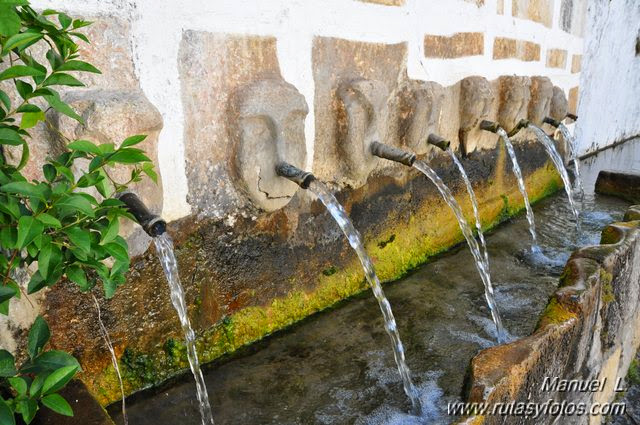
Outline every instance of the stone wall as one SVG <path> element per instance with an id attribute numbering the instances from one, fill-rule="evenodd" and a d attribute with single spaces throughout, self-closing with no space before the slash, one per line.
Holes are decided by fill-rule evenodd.
<path id="1" fill-rule="evenodd" d="M 551 299 L 541 318 L 534 334 L 511 343 L 484 350 L 472 360 L 468 399 L 473 402 L 545 403 L 549 400 L 559 403 L 586 403 L 587 410 L 595 403 L 613 402 L 618 388 L 624 388 L 624 380 L 620 386 L 617 378 L 624 379 L 640 344 L 640 220 L 640 206 L 631 206 L 625 216 L 625 221 L 608 226 L 602 231 L 601 245 L 582 248 L 573 253 L 561 278 L 560 287 Z M 538 417 L 487 415 L 475 418 L 475 423 L 494 424 L 538 424 L 557 423 L 555 415 L 542 415 Z M 599 382 L 594 391 L 545 391 L 542 386 L 546 378 L 555 378 L 588 382 L 595 379 Z M 577 415 L 560 418 L 562 424 L 601 424 L 602 416 Z"/>
<path id="2" fill-rule="evenodd" d="M 83 89 L 64 93 L 86 116 L 87 126 L 76 127 L 61 117 L 51 116 L 58 127 L 76 137 L 121 140 L 132 133 L 150 133 L 145 146 L 157 163 L 162 185 L 135 187 L 147 204 L 170 221 L 169 231 L 175 239 L 191 320 L 195 324 L 203 360 L 213 360 L 367 288 L 357 260 L 328 214 L 312 196 L 274 174 L 274 164 L 281 159 L 313 172 L 334 190 L 364 236 L 382 280 L 393 280 L 463 239 L 453 217 L 432 187 L 412 170 L 372 157 L 368 144 L 376 140 L 416 152 L 440 172 L 470 217 L 468 197 L 447 155 L 424 142 L 430 132 L 444 136 L 464 159 L 478 196 L 484 227 L 493 227 L 524 207 L 498 136 L 478 129 L 479 120 L 491 119 L 510 129 L 522 117 L 539 123 L 546 114 L 563 120 L 572 88 L 577 91 L 582 45 L 581 30 L 576 29 L 584 2 L 512 0 L 426 2 L 422 1 L 272 0 L 202 2 L 187 0 L 162 5 L 147 0 L 73 1 L 37 0 L 35 6 L 60 8 L 95 22 L 89 31 L 94 43 L 85 49 L 86 59 L 104 70 Z M 111 301 L 101 300 L 103 315 L 125 373 L 127 393 L 158 382 L 186 367 L 179 325 L 169 301 L 167 286 L 146 235 L 132 226 L 124 231 L 135 255 L 128 283 Z M 82 362 L 85 383 L 105 404 L 119 397 L 115 376 L 99 335 L 95 312 L 88 299 L 63 283 L 32 303 L 21 300 L 19 321 L 0 323 L 0 342 L 20 354 L 30 322 L 41 311 L 51 319 L 54 347 L 72 351 Z M 541 148 L 525 130 L 515 140 L 530 195 L 535 201 L 557 190 L 561 182 Z M 34 157 L 42 157 L 52 146 L 44 131 Z"/>

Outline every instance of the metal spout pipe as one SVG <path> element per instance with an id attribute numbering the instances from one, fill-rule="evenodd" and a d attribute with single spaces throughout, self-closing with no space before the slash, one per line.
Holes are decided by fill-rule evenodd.
<path id="1" fill-rule="evenodd" d="M 498 124 L 494 122 L 486 120 L 482 120 L 479 125 L 480 129 L 488 131 L 495 133 L 497 133 L 499 128 L 500 128 Z"/>
<path id="2" fill-rule="evenodd" d="M 125 191 L 116 195 L 116 199 L 120 200 L 125 204 L 128 211 L 132 214 L 143 229 L 149 236 L 154 237 L 160 236 L 162 234 L 166 232 L 166 223 L 164 219 L 154 214 L 152 214 L 146 206 L 135 193 L 129 191 Z"/>
<path id="3" fill-rule="evenodd" d="M 530 123 L 527 119 L 521 119 L 516 125 L 508 134 L 509 137 L 513 137 L 516 134 L 522 129 L 528 127 Z"/>
<path id="4" fill-rule="evenodd" d="M 545 123 L 557 128 L 560 126 L 561 122 L 550 117 L 546 117 L 543 119 L 543 123 Z"/>
<path id="5" fill-rule="evenodd" d="M 377 142 L 373 142 L 370 146 L 371 153 L 375 156 L 397 162 L 401 163 L 408 166 L 412 166 L 416 159 L 416 155 L 402 150 L 395 147 L 384 144 Z"/>
<path id="6" fill-rule="evenodd" d="M 288 179 L 299 185 L 302 189 L 307 189 L 312 181 L 315 180 L 315 176 L 312 173 L 304 171 L 288 163 L 284 162 L 279 162 L 275 168 L 277 175 Z"/>
<path id="7" fill-rule="evenodd" d="M 427 141 L 428 143 L 437 147 L 444 151 L 446 151 L 450 146 L 450 141 L 445 139 L 442 137 L 438 135 L 432 133 L 428 135 Z"/>
<path id="8" fill-rule="evenodd" d="M 578 116 L 574 114 L 570 113 L 567 113 L 566 117 L 572 119 L 573 121 L 577 121 L 578 120 Z"/>

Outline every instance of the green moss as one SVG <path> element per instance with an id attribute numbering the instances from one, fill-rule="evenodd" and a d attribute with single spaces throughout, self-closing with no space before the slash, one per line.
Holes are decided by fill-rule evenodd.
<path id="1" fill-rule="evenodd" d="M 627 382 L 631 385 L 640 385 L 640 361 L 636 357 L 631 363 L 628 373 L 627 378 Z"/>
<path id="2" fill-rule="evenodd" d="M 337 268 L 334 266 L 330 266 L 330 267 L 322 271 L 322 274 L 325 276 L 330 276 L 336 273 L 337 272 Z"/>
<path id="3" fill-rule="evenodd" d="M 601 268 L 600 271 L 600 281 L 602 285 L 602 301 L 605 306 L 614 301 L 615 301 L 615 297 L 612 284 L 613 278 L 612 274 Z"/>
<path id="4" fill-rule="evenodd" d="M 383 241 L 378 242 L 378 247 L 382 249 L 383 248 L 384 248 L 389 244 L 395 241 L 395 234 L 392 234 L 389 238 Z"/>
<path id="5" fill-rule="evenodd" d="M 545 309 L 538 323 L 537 328 L 542 328 L 548 325 L 553 324 L 560 324 L 564 323 L 573 318 L 577 318 L 577 315 L 559 302 L 554 296 Z"/>

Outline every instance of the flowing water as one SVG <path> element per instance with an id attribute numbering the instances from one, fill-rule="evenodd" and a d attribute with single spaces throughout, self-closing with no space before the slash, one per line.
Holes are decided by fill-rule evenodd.
<path id="1" fill-rule="evenodd" d="M 97 315 L 98 322 L 101 334 L 105 343 L 111 355 L 112 363 L 116 373 L 118 380 L 121 392 L 122 400 L 121 407 L 123 423 L 124 425 L 128 425 L 128 419 L 126 409 L 125 395 L 123 385 L 121 374 L 117 358 L 110 338 L 107 330 L 102 320 L 101 313 L 101 309 L 98 300 L 92 293 L 92 297 L 95 304 Z"/>
<path id="2" fill-rule="evenodd" d="M 346 212 L 334 196 L 323 183 L 314 180 L 308 188 L 317 196 L 333 217 L 350 243 L 351 247 L 355 250 L 365 272 L 365 276 L 372 289 L 373 295 L 377 300 L 385 322 L 385 328 L 392 342 L 395 361 L 402 380 L 404 390 L 411 401 L 413 412 L 421 412 L 420 401 L 417 396 L 417 392 L 411 378 L 410 370 L 406 363 L 404 348 L 399 335 L 396 322 L 389 302 L 384 293 L 380 282 L 375 272 L 372 261 L 366 252 L 359 233 L 354 227 Z"/>
<path id="3" fill-rule="evenodd" d="M 512 162 L 512 169 L 517 179 L 518 187 L 524 199 L 526 210 L 526 216 L 529 226 L 529 230 L 532 240 L 532 253 L 539 253 L 540 249 L 537 241 L 535 221 L 533 211 L 531 207 L 521 170 L 516 156 L 514 148 L 509 138 L 507 133 L 503 128 L 499 127 L 497 132 L 504 142 Z"/>
<path id="4" fill-rule="evenodd" d="M 564 185 L 565 190 L 567 194 L 569 204 L 576 221 L 576 225 L 579 230 L 580 219 L 579 212 L 575 204 L 571 181 L 563 161 L 556 149 L 555 144 L 542 129 L 530 123 L 529 127 L 533 130 L 537 137 L 544 147 L 559 173 Z"/>
<path id="5" fill-rule="evenodd" d="M 468 244 L 485 289 L 485 298 L 490 310 L 492 318 L 496 328 L 497 340 L 504 343 L 507 339 L 507 334 L 503 326 L 497 304 L 495 300 L 494 292 L 490 274 L 487 266 L 488 262 L 485 265 L 485 257 L 482 253 L 470 227 L 467 222 L 461 209 L 450 190 L 433 169 L 431 169 L 424 161 L 416 160 L 413 165 L 417 169 L 424 174 L 432 181 L 447 204 L 454 213 L 458 221 L 461 230 Z"/>
<path id="6" fill-rule="evenodd" d="M 581 177 L 580 168 L 580 161 L 577 154 L 577 143 L 575 138 L 564 124 L 561 122 L 558 128 L 567 144 L 569 148 L 570 152 L 570 158 L 574 165 L 575 179 L 579 195 L 582 197 L 584 194 L 584 189 L 583 182 Z"/>
<path id="7" fill-rule="evenodd" d="M 480 219 L 477 199 L 470 180 L 462 164 L 456 155 L 454 151 L 449 148 L 447 151 L 451 157 L 454 163 L 457 167 L 462 177 L 471 201 L 477 233 L 480 241 L 480 244 L 484 254 L 485 266 L 488 273 L 490 269 L 488 253 Z"/>
<path id="8" fill-rule="evenodd" d="M 163 234 L 154 238 L 156 249 L 166 277 L 170 287 L 171 300 L 175 309 L 178 314 L 182 329 L 184 333 L 188 360 L 196 383 L 197 397 L 199 404 L 199 408 L 203 425 L 211 425 L 214 423 L 205 382 L 199 363 L 195 342 L 195 334 L 191 326 L 188 316 L 186 303 L 184 297 L 184 292 L 179 277 L 177 261 L 175 257 L 172 240 L 167 233 Z"/>
<path id="9" fill-rule="evenodd" d="M 421 418 L 408 415 L 409 404 L 394 362 L 377 300 L 367 291 L 250 346 L 225 359 L 203 366 L 217 425 L 387 425 L 450 424 L 456 420 L 446 414 L 447 402 L 460 400 L 470 359 L 480 350 L 495 345 L 495 327 L 490 319 L 482 287 L 477 284 L 477 272 L 471 252 L 463 245 L 459 245 L 396 282 L 385 285 L 384 290 L 394 308 L 407 352 L 412 354 L 407 360 L 423 407 Z M 522 337 L 532 332 L 550 294 L 555 290 L 564 266 L 576 242 L 565 230 L 573 225 L 573 217 L 563 195 L 544 200 L 534 206 L 539 225 L 539 238 L 544 255 L 534 256 L 528 252 L 526 218 L 522 215 L 485 234 L 492 265 L 492 276 L 505 327 L 511 335 Z M 130 397 L 127 405 L 130 422 L 137 425 L 177 424 L 200 425 L 195 389 L 189 373 L 168 384 Z M 586 197 L 579 246 L 597 243 L 603 226 L 622 217 L 628 203 L 605 197 Z M 119 402 L 108 408 L 117 425 L 123 425 Z M 587 178 L 590 170 L 585 161 L 583 168 Z"/>

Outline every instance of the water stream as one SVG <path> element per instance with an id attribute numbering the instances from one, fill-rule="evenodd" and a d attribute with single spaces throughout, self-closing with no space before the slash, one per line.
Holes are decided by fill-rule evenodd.
<path id="1" fill-rule="evenodd" d="M 205 382 L 199 363 L 195 342 L 195 334 L 191 326 L 188 316 L 184 293 L 179 277 L 177 259 L 176 261 L 172 240 L 166 232 L 154 238 L 154 243 L 166 277 L 170 287 L 171 300 L 178 315 L 185 338 L 187 355 L 191 370 L 195 379 L 200 413 L 203 425 L 212 425 L 214 423 Z"/>
<path id="2" fill-rule="evenodd" d="M 477 199 L 470 180 L 462 164 L 456 155 L 454 151 L 449 148 L 447 151 L 451 157 L 454 163 L 457 167 L 462 177 L 471 201 L 477 232 L 480 242 L 481 247 L 483 251 L 486 270 L 489 274 L 490 267 L 489 266 L 489 259 L 484 234 L 482 230 L 482 225 L 480 219 Z"/>
<path id="3" fill-rule="evenodd" d="M 575 177 L 578 192 L 581 197 L 584 196 L 584 188 L 580 172 L 580 161 L 577 155 L 577 149 L 576 140 L 571 133 L 567 127 L 561 122 L 558 128 L 559 129 L 569 148 L 570 152 L 570 156 L 572 161 L 574 165 Z"/>
<path id="4" fill-rule="evenodd" d="M 128 418 L 126 410 L 125 394 L 124 391 L 122 378 L 116 354 L 107 330 L 102 320 L 101 313 L 101 309 L 97 299 L 92 293 L 92 297 L 95 304 L 98 322 L 101 334 L 111 356 L 113 366 L 115 370 L 118 380 L 121 392 L 122 401 L 121 406 L 123 424 L 128 425 Z"/>
<path id="5" fill-rule="evenodd" d="M 384 293 L 380 282 L 376 274 L 372 261 L 366 252 L 359 233 L 354 227 L 346 212 L 334 196 L 323 183 L 315 180 L 310 184 L 309 189 L 317 196 L 333 217 L 350 243 L 351 247 L 355 250 L 365 272 L 365 276 L 372 289 L 373 295 L 377 300 L 385 322 L 385 328 L 391 340 L 396 364 L 403 382 L 403 387 L 412 404 L 412 408 L 415 413 L 421 413 L 422 409 L 418 394 L 411 378 L 410 370 L 406 363 L 404 348 L 399 335 L 396 322 L 389 302 Z"/>
<path id="6" fill-rule="evenodd" d="M 445 201 L 454 213 L 458 221 L 461 230 L 468 244 L 475 261 L 476 267 L 484 285 L 485 291 L 485 298 L 490 310 L 492 318 L 496 328 L 497 338 L 499 342 L 505 342 L 507 339 L 507 334 L 503 326 L 497 304 L 495 300 L 494 292 L 490 274 L 487 266 L 488 262 L 485 263 L 485 256 L 483 255 L 470 227 L 467 222 L 461 209 L 450 190 L 433 169 L 431 169 L 424 161 L 416 160 L 413 165 L 417 169 L 427 176 L 434 184 Z"/>
<path id="7" fill-rule="evenodd" d="M 542 129 L 532 124 L 529 124 L 529 128 L 533 130 L 537 137 L 544 147 L 559 173 L 564 185 L 570 207 L 576 221 L 576 225 L 579 232 L 580 220 L 579 212 L 575 204 L 571 182 L 563 160 L 557 151 L 554 143 Z"/>
<path id="8" fill-rule="evenodd" d="M 541 252 L 537 241 L 535 221 L 533 211 L 531 207 L 521 170 L 516 156 L 514 148 L 509 138 L 507 133 L 503 128 L 499 127 L 497 132 L 504 142 L 507 150 L 512 162 L 512 169 L 517 179 L 518 187 L 524 199 L 526 210 L 526 215 L 529 226 L 529 230 L 532 240 L 532 252 L 535 253 Z"/>

